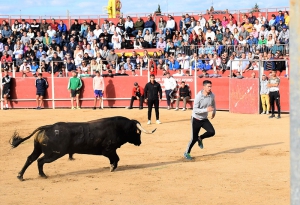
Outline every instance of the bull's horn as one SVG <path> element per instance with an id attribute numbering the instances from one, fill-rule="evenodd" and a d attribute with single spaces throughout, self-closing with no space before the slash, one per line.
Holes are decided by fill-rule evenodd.
<path id="1" fill-rule="evenodd" d="M 146 130 L 138 123 L 136 125 L 138 129 L 147 134 L 151 134 L 155 132 L 156 130 L 156 128 L 152 131 L 151 132 Z"/>

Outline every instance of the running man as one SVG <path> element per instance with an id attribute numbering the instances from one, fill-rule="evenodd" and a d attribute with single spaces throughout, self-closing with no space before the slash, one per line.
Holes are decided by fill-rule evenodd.
<path id="1" fill-rule="evenodd" d="M 72 76 L 69 80 L 68 87 L 68 89 L 71 95 L 71 109 L 76 109 L 76 107 L 74 107 L 74 98 L 76 98 L 76 103 L 77 109 L 80 109 L 79 103 L 79 99 L 80 89 L 82 87 L 82 83 L 80 78 L 77 77 L 77 75 L 76 71 L 73 70 L 72 72 Z"/>
<path id="2" fill-rule="evenodd" d="M 161 124 L 160 120 L 159 119 L 159 101 L 161 101 L 162 97 L 162 92 L 161 85 L 155 81 L 155 77 L 152 73 L 150 76 L 150 82 L 147 83 L 144 90 L 145 100 L 146 103 L 148 100 L 148 125 L 151 124 L 151 120 L 152 108 L 154 104 L 156 116 L 156 124 Z"/>
<path id="3" fill-rule="evenodd" d="M 197 141 L 200 148 L 203 149 L 203 139 L 211 137 L 215 135 L 215 131 L 214 128 L 208 119 L 208 113 L 212 111 L 212 115 L 211 120 L 215 117 L 216 112 L 215 97 L 213 93 L 211 92 L 212 86 L 212 82 L 208 80 L 204 80 L 206 81 L 203 81 L 203 90 L 200 91 L 196 96 L 194 103 L 191 122 L 192 124 L 192 137 L 188 145 L 186 152 L 184 153 L 184 157 L 189 160 L 192 160 L 192 157 L 190 155 L 191 150 L 194 145 Z M 201 128 L 205 129 L 206 131 L 205 133 L 199 136 L 198 135 Z"/>
<path id="4" fill-rule="evenodd" d="M 4 77 L 2 79 L 2 87 L 4 103 L 4 107 L 3 110 L 7 110 L 9 109 L 8 106 L 8 99 L 10 96 L 11 82 L 11 78 L 8 74 L 8 70 L 5 70 L 4 73 Z"/>
<path id="5" fill-rule="evenodd" d="M 93 110 L 96 110 L 97 99 L 99 99 L 99 109 L 103 109 L 102 104 L 102 100 L 104 92 L 105 87 L 104 80 L 102 76 L 100 76 L 100 72 L 99 71 L 95 71 L 96 75 L 93 79 L 93 88 L 95 97 L 94 101 L 94 105 Z"/>
<path id="6" fill-rule="evenodd" d="M 275 108 L 275 107 L 274 103 L 276 102 L 277 109 L 278 111 L 278 116 L 275 118 L 279 119 L 281 118 L 280 114 L 280 97 L 279 88 L 280 80 L 276 75 L 276 70 L 272 70 L 271 75 L 268 82 L 269 92 L 270 101 L 271 109 L 271 116 L 268 117 L 270 118 L 274 118 L 275 116 L 274 112 Z"/>
<path id="7" fill-rule="evenodd" d="M 40 110 L 41 110 L 41 108 L 43 104 L 43 99 L 45 95 L 46 89 L 48 88 L 48 84 L 46 80 L 42 77 L 42 73 L 40 73 L 39 72 L 38 77 L 35 82 L 35 85 L 37 89 L 36 94 L 36 98 L 37 108 L 35 109 Z"/>

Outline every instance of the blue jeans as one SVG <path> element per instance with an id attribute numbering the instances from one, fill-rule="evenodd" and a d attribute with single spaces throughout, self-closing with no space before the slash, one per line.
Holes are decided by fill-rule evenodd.
<path id="1" fill-rule="evenodd" d="M 167 105 L 170 106 L 171 102 L 171 98 L 173 98 L 172 93 L 173 95 L 173 90 L 165 90 L 166 94 L 167 101 Z"/>
<path id="2" fill-rule="evenodd" d="M 132 33 L 133 36 L 136 36 L 137 35 L 139 30 L 134 30 Z"/>
<path id="3" fill-rule="evenodd" d="M 153 30 L 152 28 L 144 28 L 143 31 L 142 35 L 144 38 L 144 36 L 146 32 L 146 30 L 150 30 L 149 31 L 151 35 Z"/>

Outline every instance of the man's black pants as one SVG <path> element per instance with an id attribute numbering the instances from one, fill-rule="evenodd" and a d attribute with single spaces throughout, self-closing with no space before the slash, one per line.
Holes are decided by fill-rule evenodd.
<path id="1" fill-rule="evenodd" d="M 148 102 L 148 120 L 151 120 L 152 108 L 154 104 L 156 116 L 156 120 L 159 120 L 159 99 L 149 99 Z"/>
<path id="2" fill-rule="evenodd" d="M 142 95 L 140 98 L 139 96 L 139 108 L 143 108 L 143 104 L 144 98 Z M 133 104 L 134 100 L 138 100 L 136 96 L 132 96 L 130 104 L 130 108 L 134 107 L 133 106 Z"/>
<path id="3" fill-rule="evenodd" d="M 213 137 L 215 134 L 215 132 L 214 128 L 208 119 L 199 120 L 192 117 L 191 123 L 192 125 L 192 134 L 191 139 L 189 143 L 187 148 L 186 153 L 190 153 L 192 148 L 196 142 L 197 142 L 199 137 L 198 135 L 200 131 L 201 127 L 202 128 L 206 130 L 205 134 L 204 132 L 200 137 L 202 140 L 206 138 Z"/>
<path id="4" fill-rule="evenodd" d="M 275 105 L 275 101 L 276 103 L 276 104 L 278 112 L 278 116 L 280 116 L 280 109 L 281 111 L 280 104 L 280 95 L 279 91 L 273 91 L 275 92 L 270 92 L 269 95 L 270 99 L 271 113 L 273 115 L 274 115 Z"/>

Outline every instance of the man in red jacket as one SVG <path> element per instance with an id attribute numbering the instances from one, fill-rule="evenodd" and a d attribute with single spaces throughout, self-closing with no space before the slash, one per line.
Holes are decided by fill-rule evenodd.
<path id="1" fill-rule="evenodd" d="M 139 109 L 142 110 L 143 108 L 144 94 L 144 90 L 141 86 L 140 87 L 136 81 L 134 84 L 134 86 L 132 91 L 132 95 L 130 105 L 130 106 L 126 108 L 131 109 L 133 108 L 133 104 L 134 100 L 139 100 Z"/>

